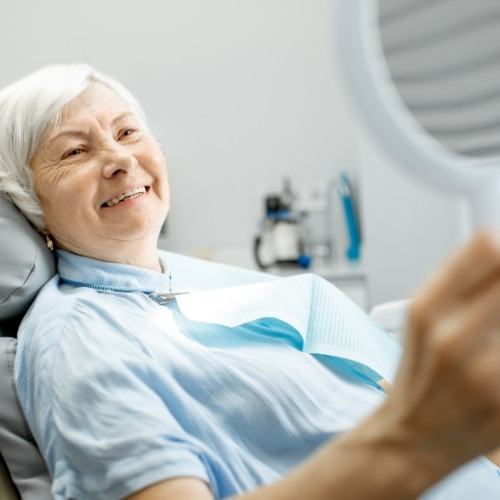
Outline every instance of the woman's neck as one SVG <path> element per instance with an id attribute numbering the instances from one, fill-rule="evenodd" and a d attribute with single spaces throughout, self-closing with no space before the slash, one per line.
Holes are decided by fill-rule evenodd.
<path id="1" fill-rule="evenodd" d="M 83 248 L 79 246 L 57 243 L 58 248 L 72 252 L 82 256 L 104 261 L 130 265 L 146 268 L 159 272 L 164 272 L 160 263 L 156 241 L 154 245 L 146 245 L 141 241 L 135 241 L 117 242 L 113 241 L 112 243 L 104 244 L 97 248 Z"/>

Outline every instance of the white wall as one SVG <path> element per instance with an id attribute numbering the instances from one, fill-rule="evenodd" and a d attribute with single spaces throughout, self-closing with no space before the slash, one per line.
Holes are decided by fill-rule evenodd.
<path id="1" fill-rule="evenodd" d="M 158 138 L 164 143 L 170 170 L 173 197 L 168 238 L 161 244 L 173 250 L 190 252 L 222 247 L 248 247 L 262 212 L 262 192 L 278 185 L 286 173 L 298 178 L 328 178 L 341 168 L 350 172 L 356 182 L 358 157 L 356 136 L 359 131 L 346 95 L 334 47 L 335 0 L 163 0 L 88 0 L 81 2 L 62 0 L 1 0 L 0 5 L 0 45 L 3 49 L 0 87 L 47 63 L 85 61 L 124 82 L 143 104 Z M 372 304 L 408 295 L 462 238 L 457 204 L 400 173 L 380 149 L 365 136 L 362 151 L 363 194 L 362 212 L 365 250 Z"/>
<path id="2" fill-rule="evenodd" d="M 122 81 L 142 103 L 159 140 L 164 143 L 170 170 L 173 198 L 166 245 L 172 249 L 188 251 L 202 247 L 249 245 L 262 211 L 261 193 L 270 186 L 279 186 L 282 175 L 316 178 L 328 177 L 341 168 L 355 173 L 356 154 L 355 131 L 349 107 L 338 85 L 339 76 L 333 49 L 333 5 L 328 0 L 209 0 L 140 0 L 31 1 L 23 0 L 3 0 L 0 4 L 0 44 L 3 54 L 0 87 L 47 63 L 84 61 Z"/>
<path id="3" fill-rule="evenodd" d="M 368 277 L 369 295 L 372 306 L 388 301 L 409 298 L 439 267 L 471 235 L 471 224 L 465 200 L 452 192 L 447 192 L 431 185 L 398 166 L 367 129 L 362 128 L 360 135 L 360 164 L 361 208 L 364 239 L 364 262 Z"/>

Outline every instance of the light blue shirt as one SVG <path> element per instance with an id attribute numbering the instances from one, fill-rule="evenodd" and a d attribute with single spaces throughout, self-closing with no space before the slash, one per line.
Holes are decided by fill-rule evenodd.
<path id="1" fill-rule="evenodd" d="M 22 408 L 51 473 L 55 499 L 75 498 L 110 499 L 123 497 L 156 482 L 180 476 L 195 477 L 207 482 L 216 498 L 226 497 L 275 481 L 305 459 L 329 438 L 352 428 L 384 400 L 383 392 L 350 376 L 337 359 L 306 354 L 294 345 L 295 332 L 286 323 L 267 317 L 234 328 L 192 321 L 183 316 L 175 302 L 160 306 L 152 293 L 170 289 L 169 275 L 137 267 L 103 262 L 59 251 L 58 274 L 43 289 L 21 325 L 16 363 L 16 384 Z M 172 276 L 174 289 L 199 288 L 200 278 L 197 260 L 164 252 L 161 256 Z M 224 266 L 204 264 L 202 281 L 224 286 L 232 285 L 229 271 L 225 281 Z M 238 284 L 272 278 L 254 272 L 239 272 Z"/>

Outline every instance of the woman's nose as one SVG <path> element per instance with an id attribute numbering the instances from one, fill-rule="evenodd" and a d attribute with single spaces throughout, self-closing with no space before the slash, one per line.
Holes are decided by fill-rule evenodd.
<path id="1" fill-rule="evenodd" d="M 113 145 L 115 146 L 108 147 L 106 152 L 103 169 L 103 174 L 106 178 L 110 178 L 120 173 L 127 174 L 137 166 L 137 160 L 133 154 L 125 148 L 118 144 Z"/>

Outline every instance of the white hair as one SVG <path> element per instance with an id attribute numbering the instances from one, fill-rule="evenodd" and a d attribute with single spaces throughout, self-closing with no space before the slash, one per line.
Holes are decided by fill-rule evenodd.
<path id="1" fill-rule="evenodd" d="M 98 82 L 107 86 L 129 105 L 140 121 L 142 126 L 146 128 L 146 121 L 140 105 L 128 90 L 119 82 L 98 72 L 87 64 L 71 64 L 67 65 L 52 65 L 43 67 L 37 71 L 28 75 L 0 91 L 0 194 L 10 199 L 38 231 L 45 228 L 44 217 L 39 199 L 35 192 L 33 174 L 29 164 L 47 130 L 55 125 L 60 117 L 63 106 L 79 95 L 93 82 Z"/>

